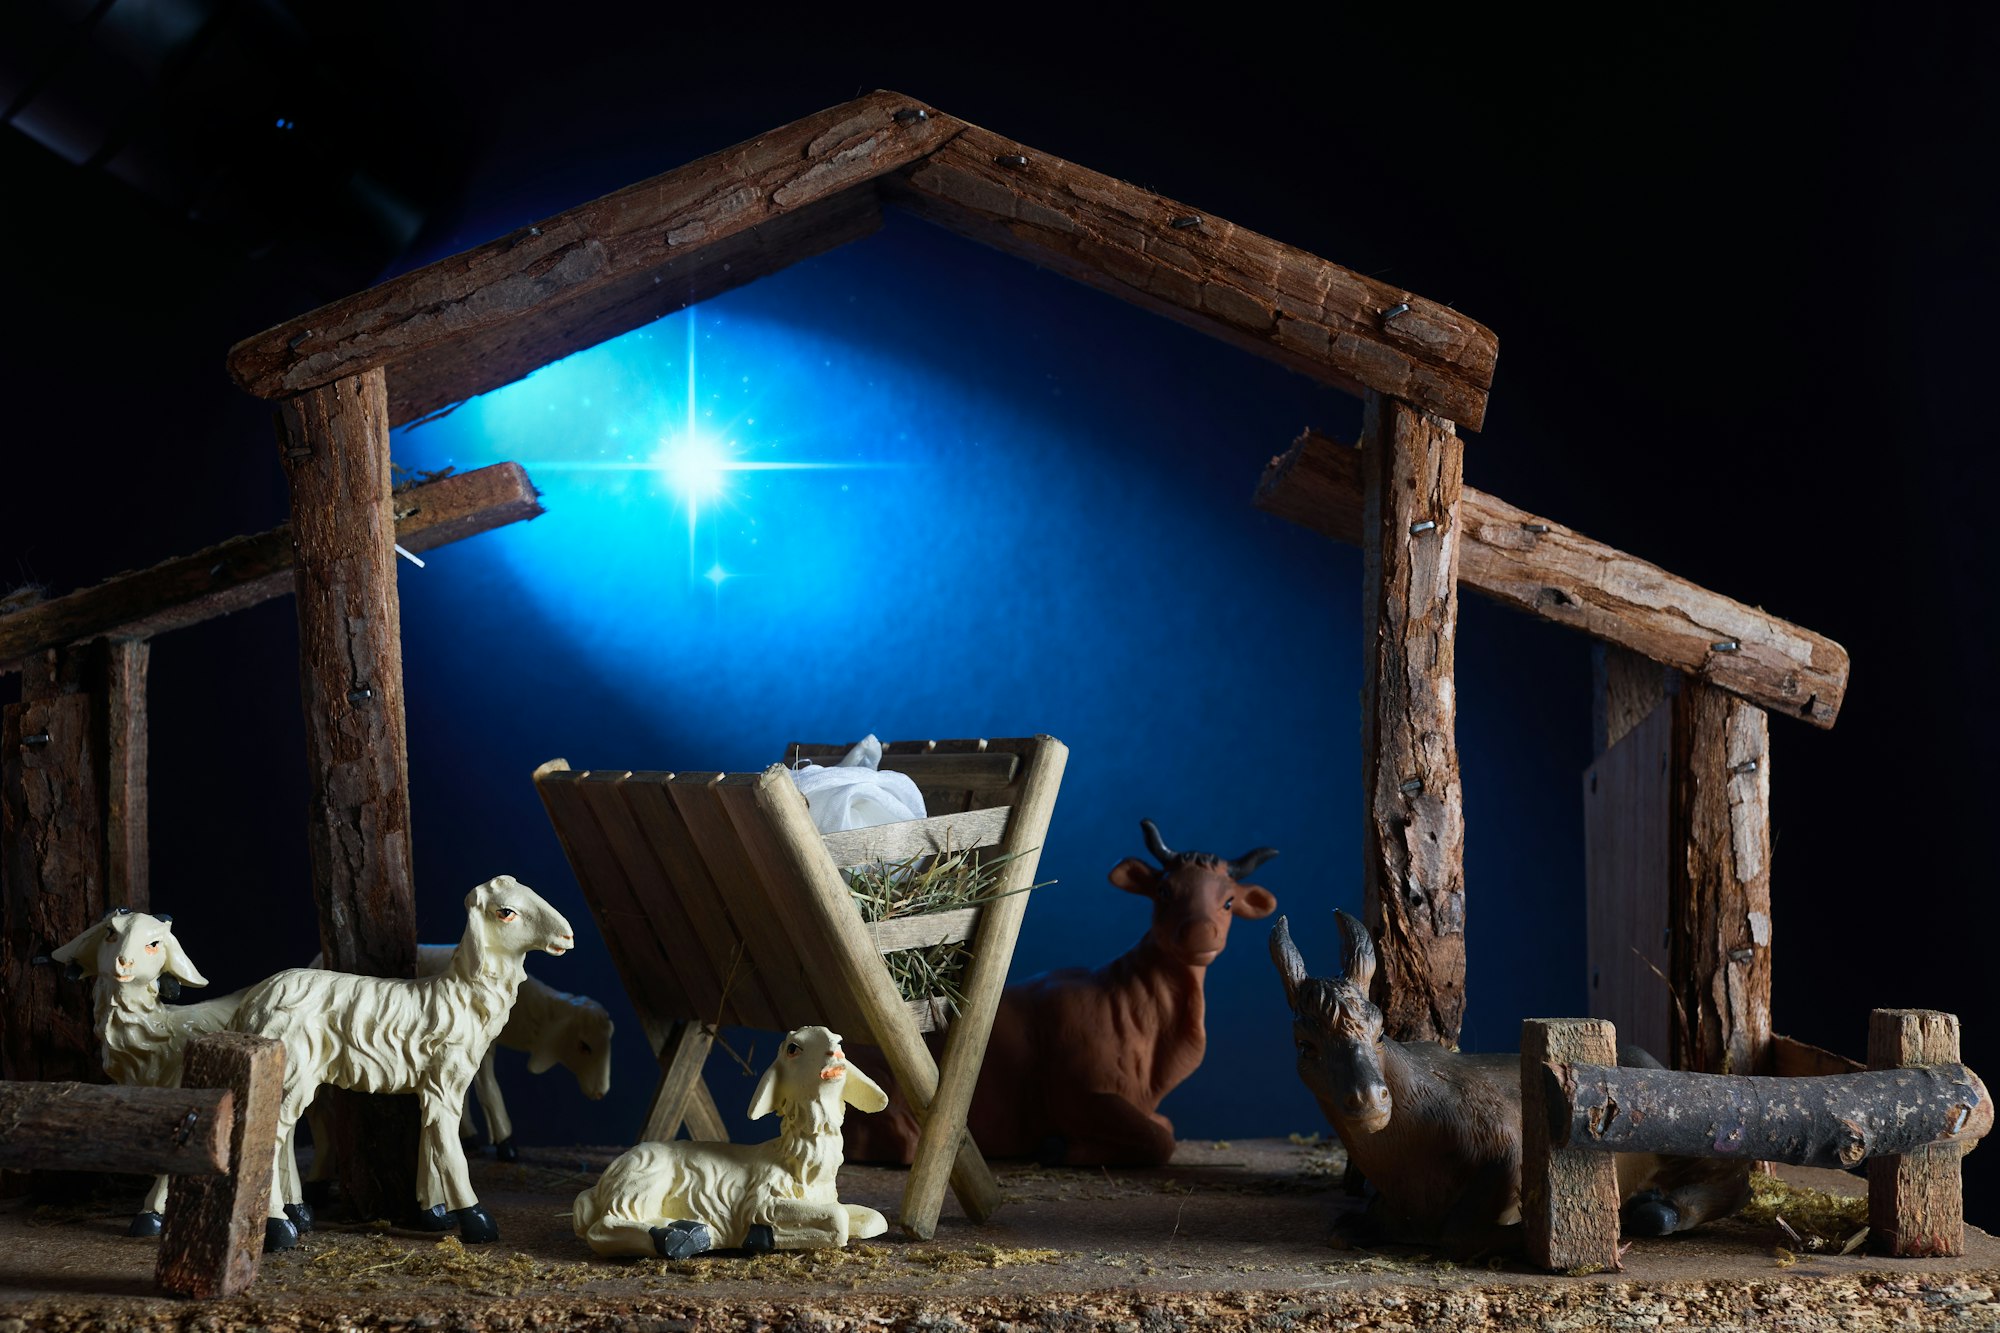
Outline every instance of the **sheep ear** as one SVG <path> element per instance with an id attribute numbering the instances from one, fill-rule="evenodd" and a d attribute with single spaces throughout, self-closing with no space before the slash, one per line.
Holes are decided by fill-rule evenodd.
<path id="1" fill-rule="evenodd" d="M 165 940 L 168 959 L 163 971 L 172 973 L 181 983 L 197 987 L 204 987 L 209 984 L 204 976 L 193 966 L 179 940 L 169 930 Z"/>
<path id="2" fill-rule="evenodd" d="M 1147 897 L 1156 896 L 1159 883 L 1160 873 L 1140 858 L 1128 857 L 1118 863 L 1109 873 L 1109 881 L 1115 886 L 1125 891 Z"/>
<path id="3" fill-rule="evenodd" d="M 1342 972 L 1364 995 L 1368 993 L 1378 962 L 1373 940 L 1366 927 L 1360 920 L 1341 910 L 1336 909 L 1336 917 L 1343 940 Z"/>
<path id="4" fill-rule="evenodd" d="M 778 1068 L 775 1062 L 763 1075 L 756 1089 L 748 1111 L 748 1118 L 754 1121 L 769 1115 L 775 1110 Z"/>
<path id="5" fill-rule="evenodd" d="M 867 1113 L 879 1112 L 888 1105 L 887 1093 L 871 1078 L 850 1062 L 846 1069 L 842 1097 L 847 1104 Z"/>
<path id="6" fill-rule="evenodd" d="M 1288 1003 L 1296 1010 L 1298 989 L 1307 978 L 1307 971 L 1302 956 L 1290 937 L 1287 918 L 1279 916 L 1270 937 L 1270 951 L 1284 987 Z"/>
<path id="7" fill-rule="evenodd" d="M 55 950 L 51 955 L 52 960 L 78 969 L 78 977 L 95 976 L 94 963 L 98 947 L 112 917 L 108 914 L 105 918 L 68 943 Z"/>

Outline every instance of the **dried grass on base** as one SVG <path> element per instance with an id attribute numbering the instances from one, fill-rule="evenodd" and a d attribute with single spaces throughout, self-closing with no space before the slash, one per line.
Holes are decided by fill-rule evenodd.
<path id="1" fill-rule="evenodd" d="M 1790 1245 L 1776 1250 L 1781 1267 L 1797 1262 L 1798 1252 L 1851 1254 L 1867 1239 L 1868 1202 L 1866 1197 L 1841 1195 L 1793 1184 L 1775 1176 L 1752 1174 L 1750 1202 L 1734 1216 L 1736 1220 L 1756 1226 L 1774 1226 L 1785 1233 Z"/>
<path id="2" fill-rule="evenodd" d="M 1005 893 L 995 893 L 1001 870 L 1019 854 L 1007 853 L 982 859 L 976 850 L 946 850 L 939 853 L 848 868 L 843 872 L 864 922 L 872 923 L 963 909 L 1046 886 L 1050 881 Z M 902 998 L 913 1003 L 941 997 L 950 1010 L 963 1007 L 962 978 L 970 954 L 964 941 L 889 953 L 882 958 Z"/>

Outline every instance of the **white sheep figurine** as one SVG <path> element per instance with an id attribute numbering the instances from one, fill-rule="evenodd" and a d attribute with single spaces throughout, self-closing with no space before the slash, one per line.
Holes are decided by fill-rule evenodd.
<path id="1" fill-rule="evenodd" d="M 598 1101 L 608 1094 L 613 1023 L 606 1008 L 595 999 L 558 990 L 526 974 L 505 1027 L 481 1061 L 471 1087 L 484 1117 L 489 1138 L 500 1160 L 517 1160 L 512 1125 L 495 1071 L 493 1050 L 500 1047 L 529 1052 L 529 1073 L 540 1074 L 559 1064 L 573 1072 L 585 1097 Z M 323 1111 L 308 1109 L 316 1152 L 303 1181 L 308 1186 L 334 1178 L 333 1159 Z M 418 947 L 418 976 L 440 975 L 449 967 L 456 945 L 425 944 Z M 458 1129 L 462 1140 L 476 1138 L 469 1102 Z M 324 967 L 323 954 L 309 966 Z"/>
<path id="2" fill-rule="evenodd" d="M 235 1030 L 275 1038 L 285 1046 L 286 1063 L 273 1158 L 273 1182 L 266 1222 L 266 1250 L 295 1247 L 298 1231 L 293 1213 L 302 1202 L 301 1182 L 291 1144 L 295 1125 L 322 1084 L 375 1093 L 418 1093 L 421 1106 L 417 1193 L 420 1225 L 444 1231 L 456 1223 L 465 1242 L 497 1241 L 499 1230 L 472 1190 L 458 1133 L 466 1090 L 489 1046 L 505 1025 L 524 975 L 523 956 L 535 948 L 559 956 L 575 946 L 569 921 L 528 887 L 503 874 L 474 888 L 466 897 L 467 927 L 446 972 L 416 979 L 380 978 L 307 968 L 283 971 L 246 991 L 234 1022 Z"/>
<path id="3" fill-rule="evenodd" d="M 572 1208 L 575 1233 L 602 1256 L 683 1258 L 712 1248 L 787 1249 L 834 1248 L 882 1234 L 888 1226 L 882 1214 L 867 1207 L 841 1204 L 836 1194 L 836 1174 L 842 1162 L 842 1125 L 847 1104 L 872 1113 L 887 1105 L 887 1096 L 871 1078 L 846 1063 L 840 1037 L 823 1026 L 808 1026 L 791 1031 L 757 1087 L 748 1113 L 754 1121 L 777 1110 L 781 1117 L 780 1137 L 757 1145 L 687 1141 L 641 1143 L 614 1160 L 596 1184 L 578 1195 Z"/>
<path id="4" fill-rule="evenodd" d="M 173 933 L 171 917 L 119 908 L 52 953 L 52 960 L 64 964 L 71 979 L 92 978 L 95 1028 L 104 1069 L 114 1082 L 126 1086 L 179 1087 L 186 1046 L 191 1036 L 227 1028 L 243 993 L 185 1005 L 167 1005 L 161 1001 L 177 998 L 181 986 L 203 987 L 208 984 Z M 170 1178 L 159 1175 L 127 1232 L 134 1236 L 158 1236 L 161 1231 Z"/>

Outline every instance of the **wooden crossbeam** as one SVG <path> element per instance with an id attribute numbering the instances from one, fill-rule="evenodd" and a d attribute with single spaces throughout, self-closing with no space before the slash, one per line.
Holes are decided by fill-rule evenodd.
<path id="1" fill-rule="evenodd" d="M 679 307 L 865 233 L 873 227 L 871 180 L 921 157 L 958 130 L 959 123 L 894 92 L 876 92 L 806 118 L 338 301 L 239 343 L 229 354 L 229 371 L 239 385 L 262 398 L 289 395 L 370 368 L 387 367 L 394 425 L 507 381 L 538 367 Z M 677 302 L 662 309 L 652 298 L 655 276 L 666 300 Z M 858 186 L 864 196 L 835 201 Z"/>
<path id="2" fill-rule="evenodd" d="M 1493 332 L 1449 308 L 1145 190 L 975 127 L 968 128 L 884 185 L 885 195 L 944 226 L 1351 392 L 1376 390 L 1475 430 L 1481 425 L 1498 349 Z"/>
<path id="3" fill-rule="evenodd" d="M 1616 644 L 1771 710 L 1826 728 L 1833 725 L 1845 692 L 1849 666 L 1846 650 L 1830 639 L 1704 588 L 1467 485 L 1458 508 L 1462 527 L 1459 578 L 1468 586 L 1502 603 Z M 1360 451 L 1310 431 L 1266 468 L 1254 501 L 1268 512 L 1349 543 L 1360 544 L 1363 473 Z"/>
<path id="4" fill-rule="evenodd" d="M 227 1090 L 111 1086 L 66 1082 L 0 1082 L 0 1124 L 7 1127 L 0 1139 L 0 1165 L 15 1168 L 88 1170 L 150 1174 L 215 1175 L 230 1169 L 229 1138 L 235 1108 Z"/>
<path id="5" fill-rule="evenodd" d="M 294 591 L 292 533 L 288 525 L 227 541 L 0 617 L 0 676 L 22 668 L 23 659 L 45 650 L 95 638 L 142 639 L 218 617 Z M 543 513 L 534 487 L 521 466 L 511 461 L 417 485 L 395 494 L 397 543 L 418 553 Z"/>

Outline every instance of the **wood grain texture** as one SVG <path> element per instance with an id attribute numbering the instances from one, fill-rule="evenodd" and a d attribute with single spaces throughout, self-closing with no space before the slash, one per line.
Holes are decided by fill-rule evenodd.
<path id="1" fill-rule="evenodd" d="M 345 298 L 245 340 L 229 353 L 229 372 L 239 385 L 258 396 L 276 397 L 328 384 L 364 369 L 389 367 L 421 386 L 418 397 L 399 402 L 397 421 L 490 387 L 491 372 L 477 363 L 488 356 L 511 377 L 623 331 L 644 319 L 654 275 L 663 287 L 709 294 L 733 285 L 736 263 L 767 271 L 815 249 L 826 220 L 835 234 L 853 227 L 852 211 L 767 234 L 747 249 L 735 238 L 828 202 L 916 159 L 954 135 L 959 123 L 926 107 L 926 118 L 896 117 L 923 104 L 883 90 L 836 106 Z M 425 377 L 420 365 L 431 358 L 461 378 Z"/>
<path id="2" fill-rule="evenodd" d="M 228 1132 L 233 1106 L 227 1093 L 195 1088 L 164 1089 L 61 1082 L 0 1082 L 0 1165 L 19 1168 L 213 1176 L 229 1169 Z"/>
<path id="3" fill-rule="evenodd" d="M 712 1030 L 699 1020 L 682 1020 L 674 1024 L 667 1039 L 656 1053 L 661 1074 L 638 1141 L 670 1142 L 688 1116 L 688 1109 L 702 1080 L 702 1069 L 715 1040 Z"/>
<path id="4" fill-rule="evenodd" d="M 330 970 L 407 979 L 415 975 L 416 947 L 399 609 L 385 383 L 378 368 L 297 395 L 281 404 L 282 458 L 290 487 L 296 609 L 300 628 L 300 674 L 309 770 L 308 844 L 323 956 Z M 416 1196 L 417 1109 L 415 1096 L 374 1097 L 332 1089 L 328 1093 L 342 1193 L 363 1217 L 402 1217 Z"/>
<path id="5" fill-rule="evenodd" d="M 295 591 L 292 532 L 288 524 L 256 535 L 244 536 L 49 600 L 0 621 L 0 675 L 19 670 L 25 657 L 42 650 L 103 636 L 141 639 L 204 622 Z M 396 541 L 416 554 L 543 513 L 536 489 L 518 464 L 502 463 L 396 491 Z"/>
<path id="6" fill-rule="evenodd" d="M 868 923 L 865 927 L 875 950 L 883 954 L 914 948 L 928 948 L 947 943 L 962 942 L 972 937 L 984 910 L 981 906 L 903 917 Z"/>
<path id="7" fill-rule="evenodd" d="M 1001 806 L 974 811 L 885 824 L 824 835 L 827 851 L 837 866 L 846 867 L 884 863 L 893 865 L 917 857 L 989 847 L 999 842 L 1012 808 Z"/>
<path id="8" fill-rule="evenodd" d="M 271 1176 L 268 1164 L 283 1089 L 284 1051 L 278 1041 L 239 1032 L 200 1034 L 188 1043 L 183 1078 L 185 1088 L 227 1088 L 233 1111 L 227 1124 L 228 1175 L 175 1181 L 169 1198 L 156 1273 L 159 1284 L 169 1292 L 200 1298 L 223 1298 L 249 1289 L 259 1270 Z"/>
<path id="9" fill-rule="evenodd" d="M 1459 576 L 1467 586 L 1504 604 L 1623 647 L 1779 713 L 1799 717 L 1819 727 L 1832 727 L 1844 697 L 1849 667 L 1846 650 L 1828 638 L 1706 589 L 1545 518 L 1467 486 L 1461 500 L 1462 545 Z M 1254 500 L 1264 510 L 1351 544 L 1359 544 L 1363 461 L 1358 450 L 1310 431 L 1266 468 Z"/>
<path id="10" fill-rule="evenodd" d="M 1663 700 L 1650 717 L 1621 738 L 1585 772 L 1583 779 L 1586 891 L 1587 990 L 1590 1016 L 1612 1021 L 1620 1037 L 1665 1060 L 1674 1049 L 1676 1023 L 1669 934 L 1672 710 Z"/>
<path id="11" fill-rule="evenodd" d="M 1670 975 L 1679 999 L 1674 1066 L 1713 1073 L 1755 1074 L 1769 1070 L 1771 1025 L 1771 836 L 1769 811 L 1771 766 L 1767 716 L 1763 710 L 1698 681 L 1682 681 L 1673 699 L 1669 849 Z"/>
<path id="12" fill-rule="evenodd" d="M 918 748 L 962 744 L 954 741 L 886 742 L 879 769 L 904 773 L 921 789 L 961 789 L 969 791 L 991 792 L 1006 789 L 1014 783 L 1019 761 L 1018 753 L 1003 750 Z M 797 743 L 786 747 L 787 766 L 802 760 L 828 765 L 835 763 L 853 746 L 821 743 Z"/>
<path id="13" fill-rule="evenodd" d="M 1964 1253 L 1965 1236 L 1960 1158 L 1970 1145 L 1970 1140 L 1918 1148 L 1901 1154 L 1872 1160 L 1868 1163 L 1870 1239 L 1874 1251 L 1900 1257 L 1953 1256 Z M 1868 1055 L 1872 1069 L 1952 1065 L 1960 1058 L 1960 1030 L 1957 1016 L 1931 1010 L 1877 1010 L 1870 1015 Z M 1983 1109 L 1989 1126 L 1993 1111 L 1989 1101 Z"/>
<path id="14" fill-rule="evenodd" d="M 1477 430 L 1482 421 L 1498 346 L 1492 332 L 1454 310 L 1145 190 L 975 127 L 968 127 L 883 185 L 886 197 L 945 227 L 1353 393 L 1372 389 Z M 1199 217 L 1198 223 L 1176 228 L 1176 219 Z"/>
<path id="15" fill-rule="evenodd" d="M 109 639 L 104 642 L 105 682 L 102 698 L 104 741 L 102 756 L 105 848 L 104 871 L 108 891 L 112 900 L 139 909 L 150 904 L 147 685 L 150 661 L 150 643 L 142 639 Z"/>
<path id="16" fill-rule="evenodd" d="M 1677 686 L 1679 674 L 1629 649 L 1601 641 L 1592 644 L 1592 728 L 1594 753 L 1601 756 L 1652 715 Z"/>
<path id="17" fill-rule="evenodd" d="M 1781 1077 L 1799 1077 L 1862 1072 L 1867 1066 L 1850 1058 L 1814 1045 L 1780 1034 L 1774 1034 L 1772 1038 L 1771 1074 Z"/>
<path id="18" fill-rule="evenodd" d="M 1458 514 L 1464 450 L 1450 423 L 1373 392 L 1367 398 L 1365 458 L 1373 462 L 1364 481 L 1364 681 L 1362 711 L 1364 902 L 1379 961 L 1373 988 L 1389 1036 L 1402 1041 L 1433 1040 L 1455 1046 L 1465 1005 L 1463 805 L 1455 736 L 1454 652 L 1457 604 Z"/>
<path id="19" fill-rule="evenodd" d="M 1946 1141 L 1955 1146 L 1973 1144 L 1991 1130 L 1994 1114 L 1989 1094 L 1976 1075 L 1958 1063 L 1804 1078 L 1704 1074 L 1653 1068 L 1558 1062 L 1544 1065 L 1542 1079 L 1556 1145 L 1599 1152 L 1647 1152 L 1681 1156 L 1726 1157 L 1846 1170 L 1868 1160 Z"/>
<path id="20" fill-rule="evenodd" d="M 1545 1269 L 1612 1268 L 1619 1264 L 1620 1204 L 1616 1165 L 1610 1156 L 1561 1147 L 1552 1143 L 1550 1095 L 1542 1074 L 1546 1063 L 1612 1064 L 1616 1059 L 1617 1034 L 1612 1024 L 1599 1020 L 1562 1019 L 1524 1021 L 1521 1041 L 1522 1119 L 1521 1209 L 1528 1262 Z"/>

